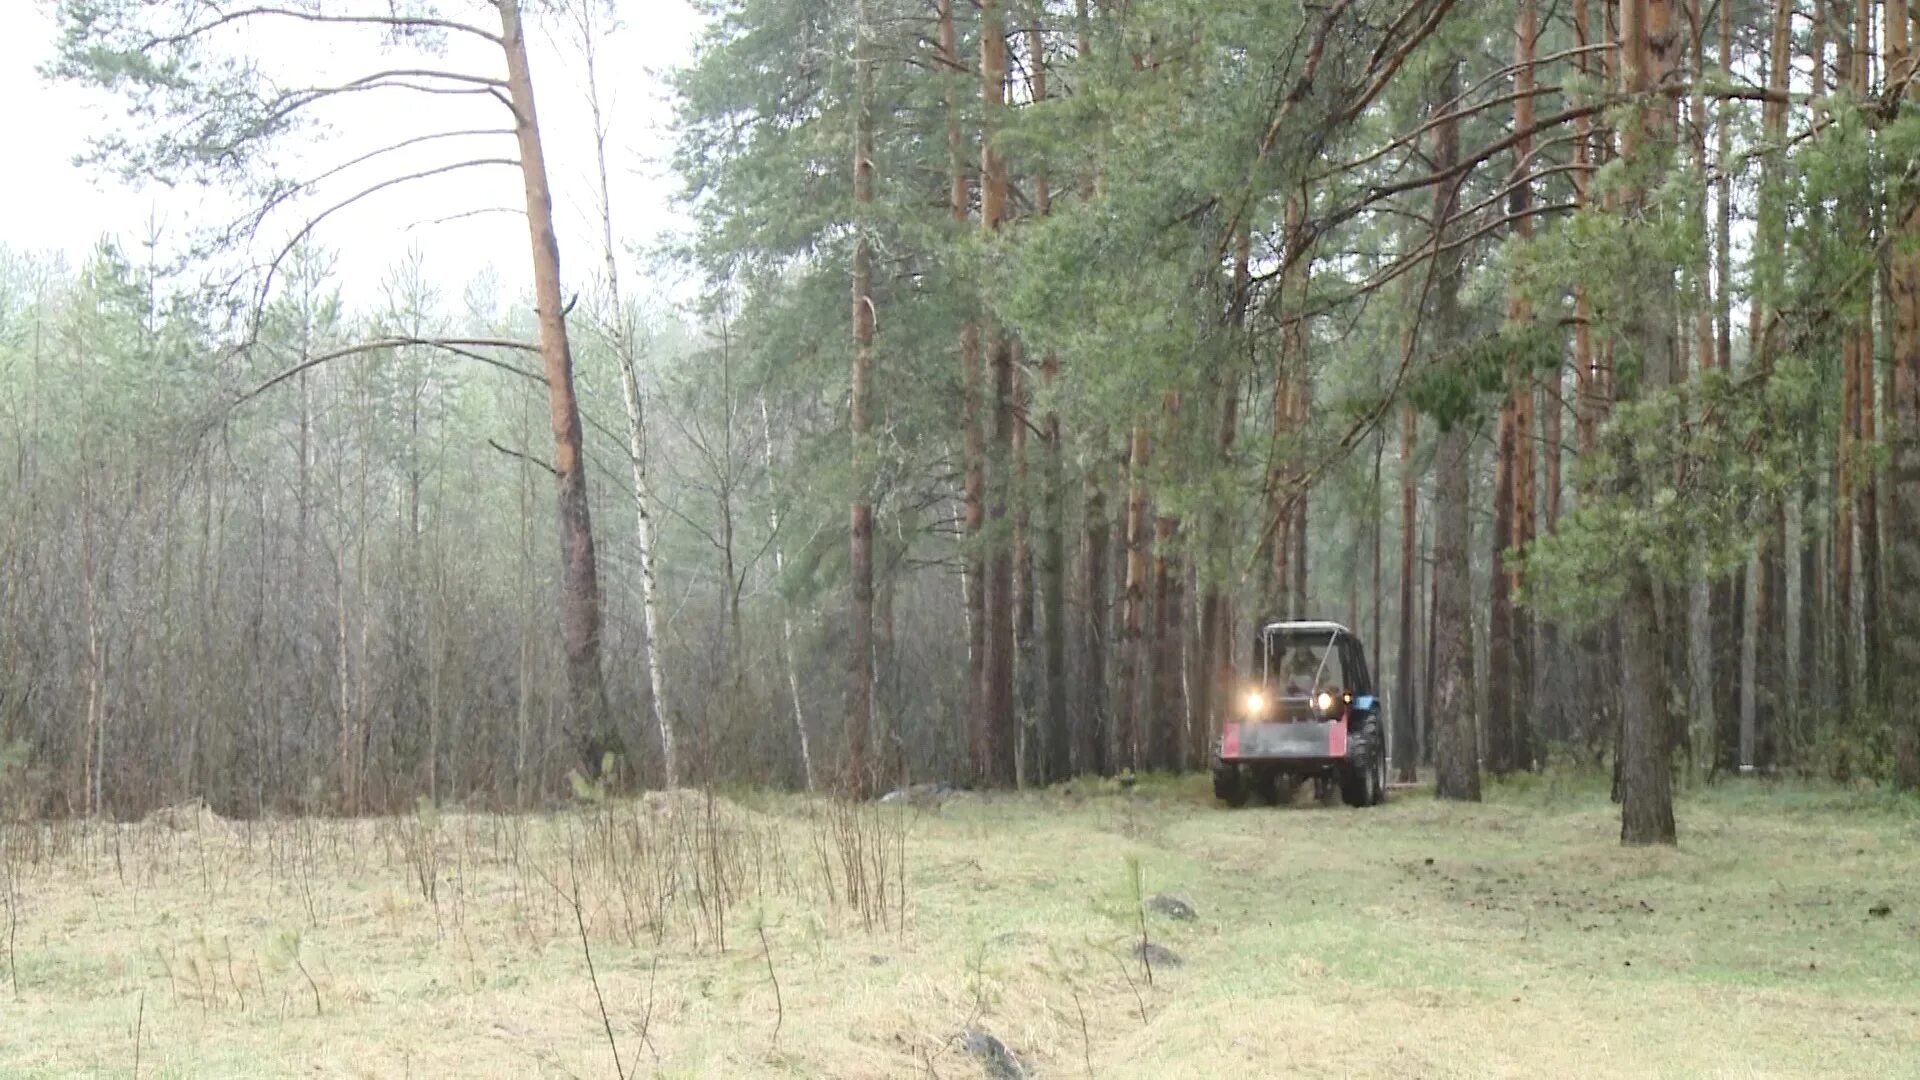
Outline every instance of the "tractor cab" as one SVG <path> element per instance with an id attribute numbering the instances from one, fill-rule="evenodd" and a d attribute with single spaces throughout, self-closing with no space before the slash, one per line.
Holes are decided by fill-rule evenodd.
<path id="1" fill-rule="evenodd" d="M 1309 777 L 1336 780 L 1348 805 L 1371 806 L 1385 800 L 1385 737 L 1381 710 L 1362 642 L 1353 632 L 1338 623 L 1321 621 L 1266 621 L 1256 629 L 1250 675 L 1234 716 L 1224 723 L 1214 762 L 1215 793 L 1231 806 L 1243 805 L 1252 791 L 1268 802 L 1279 802 L 1281 790 Z"/>

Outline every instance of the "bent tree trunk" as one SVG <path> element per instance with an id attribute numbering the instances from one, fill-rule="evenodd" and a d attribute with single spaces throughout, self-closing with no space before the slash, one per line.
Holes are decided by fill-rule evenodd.
<path id="1" fill-rule="evenodd" d="M 541 356 L 548 386 L 563 570 L 563 630 L 568 680 L 568 704 L 574 738 L 587 774 L 597 776 L 605 754 L 614 747 L 599 657 L 601 614 L 596 559 L 582 449 L 582 428 L 575 394 L 569 340 L 564 318 L 558 246 L 554 227 L 551 199 L 518 0 L 499 0 L 509 93 L 514 116 L 530 235 Z"/>

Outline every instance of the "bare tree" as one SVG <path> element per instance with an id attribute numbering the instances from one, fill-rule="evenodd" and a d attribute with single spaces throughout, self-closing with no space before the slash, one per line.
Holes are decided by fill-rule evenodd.
<path id="1" fill-rule="evenodd" d="M 572 11 L 585 70 L 595 153 L 596 204 L 600 221 L 606 279 L 604 301 L 597 320 L 613 349 L 620 371 L 622 395 L 627 418 L 627 444 L 632 483 L 641 601 L 652 715 L 661 744 L 664 781 L 670 789 L 679 784 L 679 768 L 661 661 L 663 627 L 658 616 L 658 587 L 652 486 L 649 475 L 648 424 L 640 385 L 636 317 L 622 291 L 612 217 L 611 191 L 608 180 L 607 147 L 611 120 L 603 105 L 599 78 L 597 38 L 607 29 L 598 18 L 596 0 L 581 0 Z"/>
<path id="2" fill-rule="evenodd" d="M 252 206 L 215 238 L 231 246 L 259 238 L 306 197 L 346 182 L 351 193 L 299 218 L 257 273 L 256 310 L 285 258 L 334 214 L 399 187 L 456 172 L 497 167 L 517 168 L 522 181 L 538 322 L 538 345 L 549 402 L 564 597 L 562 627 L 573 729 L 582 764 L 595 774 L 611 742 L 600 662 L 601 600 L 558 246 L 520 0 L 489 0 L 499 20 L 498 31 L 442 15 L 433 4 L 331 8 L 261 5 L 229 8 L 202 0 L 66 0 L 57 8 L 64 32 L 54 73 L 122 93 L 159 122 L 97 142 L 97 157 L 164 178 L 181 176 L 249 192 Z M 325 107 L 362 94 L 448 96 L 485 99 L 507 110 L 511 127 L 427 130 L 291 180 L 273 175 L 272 148 L 323 122 Z M 255 63 L 230 60 L 221 47 L 251 27 L 287 27 L 357 45 L 353 32 L 373 31 L 382 39 L 381 61 L 403 44 L 429 56 L 445 52 L 448 40 L 499 53 L 496 74 L 447 66 L 381 66 L 378 60 L 357 76 L 329 86 L 280 86 Z M 408 149 L 511 136 L 515 154 L 457 155 L 407 172 L 396 166 L 369 178 Z"/>

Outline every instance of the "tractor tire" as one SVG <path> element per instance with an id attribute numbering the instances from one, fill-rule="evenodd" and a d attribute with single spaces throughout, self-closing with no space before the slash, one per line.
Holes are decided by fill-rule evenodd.
<path id="1" fill-rule="evenodd" d="M 1369 737 L 1358 741 L 1354 748 L 1355 752 L 1338 771 L 1342 800 L 1347 806 L 1358 808 L 1376 806 L 1385 801 L 1384 758 L 1377 740 Z"/>
<path id="2" fill-rule="evenodd" d="M 1372 771 L 1370 765 L 1363 760 L 1340 766 L 1338 777 L 1341 799 L 1346 806 L 1358 808 L 1372 805 L 1370 786 L 1368 778 Z"/>
<path id="3" fill-rule="evenodd" d="M 1290 796 L 1292 792 L 1291 779 L 1281 775 L 1276 768 L 1268 767 L 1256 767 L 1252 770 L 1251 789 L 1264 805 L 1271 806 L 1279 805 L 1283 800 L 1283 793 Z"/>
<path id="4" fill-rule="evenodd" d="M 1236 765 L 1216 763 L 1213 768 L 1213 784 L 1215 797 L 1231 808 L 1237 809 L 1245 806 L 1248 800 L 1249 792 L 1245 777 L 1241 769 Z"/>

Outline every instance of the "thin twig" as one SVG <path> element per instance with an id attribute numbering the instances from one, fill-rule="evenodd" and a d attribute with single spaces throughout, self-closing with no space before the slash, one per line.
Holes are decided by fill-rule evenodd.
<path id="1" fill-rule="evenodd" d="M 598 981 L 579 893 L 579 876 L 575 856 L 570 841 L 568 853 L 569 870 L 573 878 L 573 889 L 563 889 L 551 878 L 547 879 L 561 897 L 566 900 L 573 911 L 585 961 L 605 1032 L 614 1061 L 616 1080 L 626 1080 L 627 1074 L 623 1064 L 602 990 Z M 541 876 L 547 877 L 542 869 Z"/>
<path id="2" fill-rule="evenodd" d="M 763 946 L 763 955 L 776 998 L 776 1022 L 771 1041 L 777 1049 L 778 1038 L 784 1019 L 784 1007 L 780 987 L 771 958 L 770 947 L 765 931 L 764 920 L 756 927 Z"/>
<path id="3" fill-rule="evenodd" d="M 293 955 L 293 961 L 295 965 L 308 982 L 315 1001 L 316 1011 L 316 1016 L 323 1015 L 321 996 L 317 984 L 304 964 L 299 953 L 299 947 L 296 943 Z M 178 990 L 176 985 L 175 992 L 177 997 Z"/>
<path id="4" fill-rule="evenodd" d="M 1069 988 L 1076 1006 L 1083 1045 L 1083 1059 L 1089 1078 L 1095 1075 L 1091 1057 L 1090 1040 L 1084 1007 L 1075 983 L 1069 978 Z"/>

